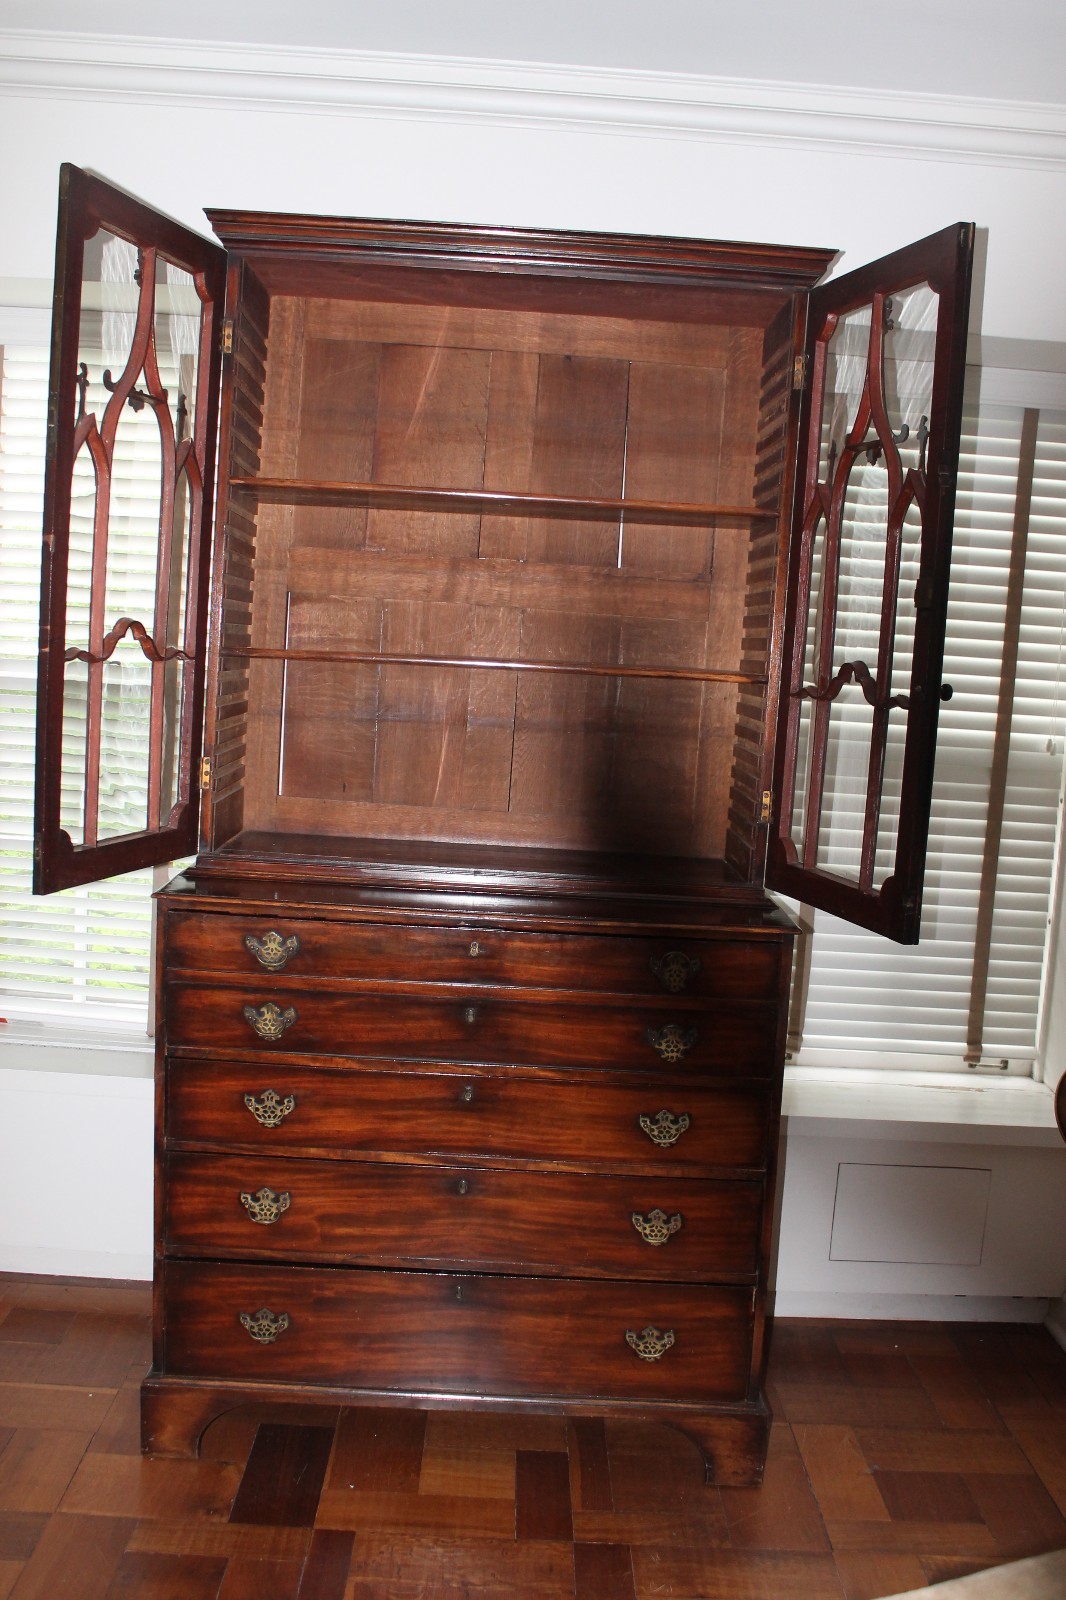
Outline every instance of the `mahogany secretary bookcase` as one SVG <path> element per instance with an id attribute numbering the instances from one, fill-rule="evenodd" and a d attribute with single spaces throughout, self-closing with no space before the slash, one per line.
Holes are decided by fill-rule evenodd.
<path id="1" fill-rule="evenodd" d="M 793 925 L 766 886 L 905 940 L 916 939 L 938 710 L 973 228 L 962 224 L 819 288 L 832 253 L 805 248 L 209 211 L 223 250 L 73 167 L 62 170 L 45 518 L 35 885 L 42 892 L 197 853 L 159 897 L 155 1358 L 142 1392 L 145 1449 L 189 1453 L 219 1411 L 256 1400 L 525 1409 L 670 1421 L 695 1438 L 717 1482 L 758 1482 L 766 1450 L 766 1283 Z"/>

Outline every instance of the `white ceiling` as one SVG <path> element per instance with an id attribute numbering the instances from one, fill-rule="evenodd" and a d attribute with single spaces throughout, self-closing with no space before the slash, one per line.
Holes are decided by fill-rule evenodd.
<path id="1" fill-rule="evenodd" d="M 898 0 L 877 6 L 849 0 L 537 0 L 533 5 L 504 0 L 223 0 L 185 0 L 180 6 L 147 0 L 1 0 L 0 27 L 7 28 L 351 50 L 621 68 L 1054 104 L 1066 101 L 1066 7 L 1061 0 Z"/>

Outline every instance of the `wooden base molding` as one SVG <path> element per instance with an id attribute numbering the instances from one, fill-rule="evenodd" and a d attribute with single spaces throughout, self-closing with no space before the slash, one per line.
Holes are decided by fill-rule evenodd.
<path id="1" fill-rule="evenodd" d="M 162 1457 L 197 1459 L 202 1439 L 209 1426 L 226 1412 L 246 1407 L 253 1411 L 278 1406 L 356 1407 L 365 1406 L 403 1410 L 501 1412 L 662 1423 L 677 1429 L 695 1444 L 703 1458 L 706 1483 L 723 1487 L 755 1487 L 762 1482 L 772 1413 L 763 1401 L 702 1413 L 678 1406 L 619 1405 L 593 1402 L 562 1404 L 547 1398 L 518 1407 L 512 1397 L 401 1395 L 389 1392 L 320 1387 L 302 1384 L 236 1383 L 169 1377 L 150 1370 L 141 1387 L 141 1436 L 143 1452 Z"/>

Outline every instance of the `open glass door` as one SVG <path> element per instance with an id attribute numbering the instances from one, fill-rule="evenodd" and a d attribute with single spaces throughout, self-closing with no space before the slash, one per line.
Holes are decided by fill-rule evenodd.
<path id="1" fill-rule="evenodd" d="M 47 451 L 38 700 L 34 891 L 44 893 L 173 859 L 196 848 L 212 499 L 226 258 L 222 249 L 69 164 L 61 172 Z"/>
<path id="2" fill-rule="evenodd" d="M 783 638 L 782 681 L 766 881 L 770 887 L 902 942 L 917 941 L 939 705 L 951 692 L 941 681 L 974 229 L 961 223 L 814 291 L 810 299 L 804 393 Z"/>

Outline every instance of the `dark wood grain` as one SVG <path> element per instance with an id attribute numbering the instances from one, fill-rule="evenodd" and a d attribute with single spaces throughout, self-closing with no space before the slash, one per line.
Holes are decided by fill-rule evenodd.
<path id="1" fill-rule="evenodd" d="M 234 1258 L 253 1257 L 375 1265 L 560 1273 L 572 1267 L 577 1240 L 582 1276 L 702 1281 L 712 1261 L 718 1281 L 754 1281 L 757 1266 L 756 1243 L 763 1196 L 762 1183 L 652 1178 L 617 1178 L 375 1163 L 338 1163 L 272 1157 L 175 1155 L 168 1158 L 166 1179 L 167 1247 L 176 1254 Z M 647 1229 L 654 1209 L 676 1226 L 664 1243 L 647 1243 L 633 1221 L 635 1215 Z M 241 1196 L 253 1198 L 265 1188 L 288 1201 L 267 1199 L 267 1221 L 256 1220 Z"/>
<path id="2" fill-rule="evenodd" d="M 574 1547 L 576 1600 L 635 1600 L 631 1549 L 626 1544 L 594 1544 L 577 1542 Z"/>
<path id="3" fill-rule="evenodd" d="M 573 1418 L 569 1424 L 570 1455 L 572 1472 L 571 1495 L 575 1508 L 585 1511 L 609 1511 L 613 1509 L 609 1459 L 603 1419 L 589 1418 Z"/>
<path id="4" fill-rule="evenodd" d="M 525 1451 L 519 1450 L 516 1456 L 515 1500 L 516 1512 L 516 1536 L 518 1540 L 549 1540 L 568 1543 L 573 1539 L 568 1460 L 565 1453 Z"/>
<path id="5" fill-rule="evenodd" d="M 299 943 L 280 969 L 303 984 L 362 985 L 394 982 L 532 987 L 562 990 L 593 990 L 661 997 L 669 992 L 663 964 L 666 957 L 683 957 L 671 980 L 680 996 L 775 1000 L 787 945 L 733 934 L 727 939 L 620 937 L 595 939 L 575 933 L 564 935 L 525 933 L 475 924 L 436 927 L 360 925 L 307 919 L 296 912 L 280 920 L 276 910 L 270 921 L 251 913 L 229 917 L 177 911 L 166 920 L 167 954 L 171 969 L 216 974 L 225 970 L 263 981 L 265 968 L 245 939 L 261 940 L 270 929 Z"/>
<path id="6" fill-rule="evenodd" d="M 679 1391 L 695 1401 L 741 1401 L 749 1382 L 752 1292 L 744 1289 L 419 1274 L 388 1273 L 354 1274 L 336 1269 L 194 1264 L 173 1260 L 165 1268 L 165 1290 L 170 1308 L 166 1340 L 166 1370 L 176 1374 L 292 1383 L 302 1379 L 358 1388 L 465 1395 L 580 1396 L 669 1400 Z M 675 1333 L 675 1343 L 660 1360 L 641 1360 L 627 1344 L 626 1332 L 651 1326 Z M 258 1344 L 240 1323 L 240 1313 L 255 1314 L 261 1307 L 288 1323 L 270 1344 Z M 564 1329 L 566 1365 L 560 1368 L 557 1344 Z"/>
<path id="7" fill-rule="evenodd" d="M 354 1544 L 354 1535 L 349 1532 L 319 1527 L 314 1533 L 301 1576 L 296 1600 L 344 1600 Z"/>
<path id="8" fill-rule="evenodd" d="M 229 989 L 175 978 L 166 988 L 167 1036 L 171 1048 L 261 1051 L 265 1042 L 244 1010 L 273 1006 L 294 1016 L 274 1043 L 274 1054 L 387 1058 L 397 1060 L 627 1068 L 650 1072 L 682 1062 L 686 1074 L 719 1073 L 765 1080 L 772 1076 L 776 1055 L 777 1014 L 772 1007 L 709 1002 L 697 1015 L 684 1005 L 657 999 L 641 1006 L 603 1005 L 597 995 L 580 1004 L 569 997 L 556 999 L 549 1008 L 538 1001 L 483 992 L 445 1001 L 427 992 L 384 996 L 302 989 L 268 977 Z M 673 1025 L 689 1041 L 680 1057 L 666 1060 L 649 1035 Z"/>
<path id="9" fill-rule="evenodd" d="M 265 1424 L 258 1430 L 229 1518 L 230 1522 L 312 1528 L 332 1445 L 333 1429 Z"/>
<path id="10" fill-rule="evenodd" d="M 562 1083 L 545 1074 L 489 1073 L 483 1069 L 389 1072 L 374 1067 L 357 1073 L 297 1066 L 291 1060 L 250 1058 L 242 1065 L 183 1058 L 172 1063 L 167 1137 L 174 1143 L 257 1151 L 392 1156 L 400 1160 L 427 1157 L 455 1161 L 536 1160 L 558 1167 L 614 1171 L 671 1172 L 694 1177 L 721 1174 L 760 1176 L 767 1156 L 768 1098 L 763 1085 L 695 1086 L 665 1072 L 655 1081 Z M 261 1098 L 267 1088 L 294 1100 L 294 1111 L 272 1128 L 258 1121 L 245 1102 L 246 1093 Z M 639 1125 L 641 1115 L 656 1119 L 662 1110 L 690 1122 L 669 1147 L 657 1146 Z"/>
<path id="11" fill-rule="evenodd" d="M 369 1407 L 357 1411 L 345 1412 L 339 1423 L 327 1487 L 340 1490 L 366 1490 L 401 1494 L 418 1493 L 426 1438 L 426 1416 L 423 1412 Z"/>

